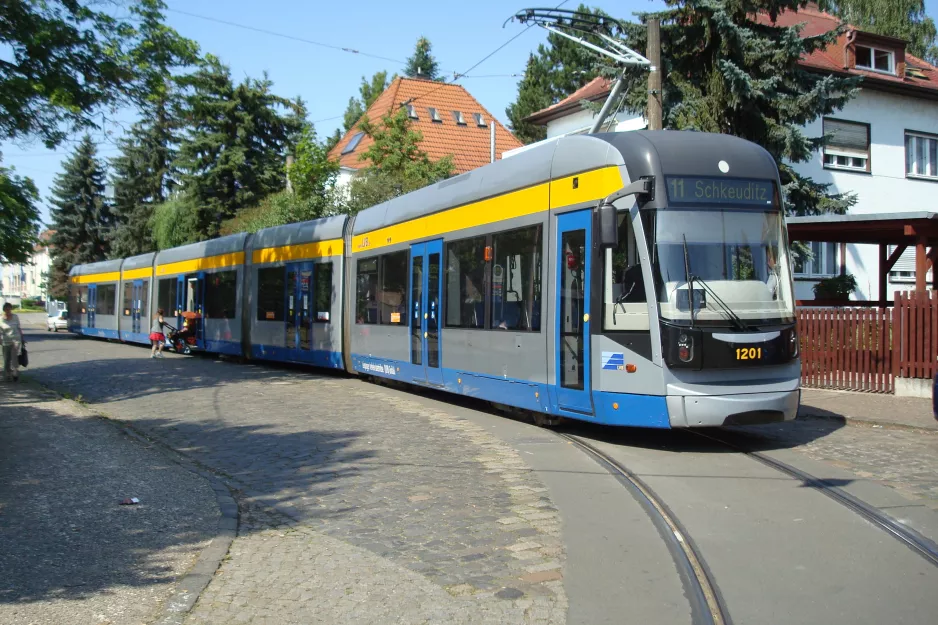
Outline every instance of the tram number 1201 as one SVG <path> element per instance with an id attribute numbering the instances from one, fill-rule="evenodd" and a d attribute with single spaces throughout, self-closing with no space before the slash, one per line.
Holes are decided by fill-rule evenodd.
<path id="1" fill-rule="evenodd" d="M 750 347 L 748 348 L 736 348 L 736 360 L 758 360 L 762 358 L 762 347 Z"/>

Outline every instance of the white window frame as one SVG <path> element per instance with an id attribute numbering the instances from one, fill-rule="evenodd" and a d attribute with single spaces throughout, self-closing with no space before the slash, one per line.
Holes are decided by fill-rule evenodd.
<path id="1" fill-rule="evenodd" d="M 856 68 L 874 72 L 896 76 L 896 56 L 894 51 L 867 45 L 857 44 L 856 49 L 865 48 L 870 50 L 870 59 L 872 66 L 860 65 L 858 60 L 854 63 Z M 877 52 L 888 54 L 889 64 L 889 70 L 883 70 L 875 67 L 876 57 Z M 855 50 L 855 59 L 859 58 Z"/>
<path id="2" fill-rule="evenodd" d="M 806 267 L 807 271 L 802 272 L 794 271 L 794 276 L 798 278 L 814 279 L 818 280 L 833 277 L 839 275 L 840 261 L 840 245 L 834 242 L 804 242 L 809 245 L 816 243 L 820 244 L 820 258 L 816 255 L 806 263 Z M 829 252 L 833 249 L 834 259 L 834 273 L 822 272 L 814 273 L 814 263 L 819 261 L 821 268 L 828 266 Z"/>
<path id="3" fill-rule="evenodd" d="M 832 169 L 857 172 L 871 173 L 870 159 L 871 145 L 871 125 L 866 123 L 834 118 L 824 118 L 822 121 L 822 129 L 824 128 L 823 123 L 827 121 L 866 127 L 867 141 L 867 147 L 866 151 L 857 150 L 834 146 L 823 146 L 821 156 L 822 166 L 826 169 Z M 864 162 L 862 166 L 856 166 L 851 164 L 827 163 L 827 156 L 848 158 L 855 159 L 860 159 Z"/>
<path id="4" fill-rule="evenodd" d="M 910 169 L 909 146 L 905 144 L 906 170 L 906 178 L 916 179 L 938 181 L 938 162 L 932 164 L 936 171 L 936 175 L 917 173 L 913 173 Z M 927 142 L 934 142 L 938 143 L 938 135 L 907 130 L 905 133 L 905 138 L 911 137 L 919 141 L 926 140 L 926 160 L 930 154 Z"/>

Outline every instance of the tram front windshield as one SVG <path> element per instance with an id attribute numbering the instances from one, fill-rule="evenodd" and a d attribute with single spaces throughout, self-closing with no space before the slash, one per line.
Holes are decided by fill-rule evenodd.
<path id="1" fill-rule="evenodd" d="M 685 208 L 642 211 L 643 223 L 651 251 L 656 293 L 662 320 L 676 325 L 723 326 L 742 330 L 794 322 L 794 303 L 792 291 L 791 268 L 784 222 L 779 208 Z"/>

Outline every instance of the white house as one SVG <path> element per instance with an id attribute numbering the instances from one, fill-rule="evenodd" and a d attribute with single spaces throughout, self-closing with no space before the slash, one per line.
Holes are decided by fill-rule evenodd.
<path id="1" fill-rule="evenodd" d="M 51 267 L 51 260 L 48 247 L 48 243 L 52 231 L 45 231 L 40 234 L 40 241 L 34 248 L 34 252 L 27 263 L 19 264 L 11 263 L 0 265 L 0 293 L 5 298 L 17 302 L 24 298 L 45 298 L 46 292 L 44 286 Z"/>
<path id="2" fill-rule="evenodd" d="M 906 213 L 938 209 L 938 69 L 906 52 L 903 40 L 875 35 L 848 27 L 835 44 L 802 60 L 802 66 L 808 70 L 843 75 L 862 76 L 860 94 L 839 111 L 804 127 L 807 136 L 831 135 L 829 143 L 811 161 L 795 165 L 798 172 L 821 183 L 832 183 L 831 192 L 856 194 L 858 200 L 850 214 Z M 872 245 L 813 243 L 814 259 L 796 267 L 796 298 L 813 299 L 812 286 L 821 278 L 847 272 L 854 275 L 859 286 L 853 297 L 862 301 L 879 298 L 878 249 Z M 594 115 L 580 103 L 584 100 L 602 101 L 609 93 L 610 83 L 598 78 L 563 101 L 528 117 L 530 121 L 546 125 L 548 141 L 560 136 L 587 132 Z M 796 13 L 782 13 L 776 22 L 782 25 L 804 23 L 803 36 L 814 36 L 837 28 L 839 20 L 810 6 Z M 907 249 L 890 273 L 887 293 L 912 287 L 914 282 L 914 249 Z M 632 130 L 646 127 L 643 118 L 622 115 L 615 121 L 615 130 Z M 520 149 L 504 154 L 506 158 Z"/>

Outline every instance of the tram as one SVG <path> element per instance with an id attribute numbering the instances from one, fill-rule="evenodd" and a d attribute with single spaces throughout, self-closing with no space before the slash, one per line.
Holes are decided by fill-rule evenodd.
<path id="1" fill-rule="evenodd" d="M 137 257 L 71 268 L 70 329 L 79 334 L 145 343 L 148 322 L 157 308 L 192 325 L 192 348 L 251 359 L 296 362 L 444 390 L 530 411 L 542 425 L 561 417 L 611 425 L 662 428 L 764 423 L 794 419 L 800 399 L 800 368 L 791 267 L 778 172 L 772 157 L 758 145 L 727 135 L 666 131 L 640 131 L 565 137 L 348 216 L 333 217 L 217 239 Z"/>

